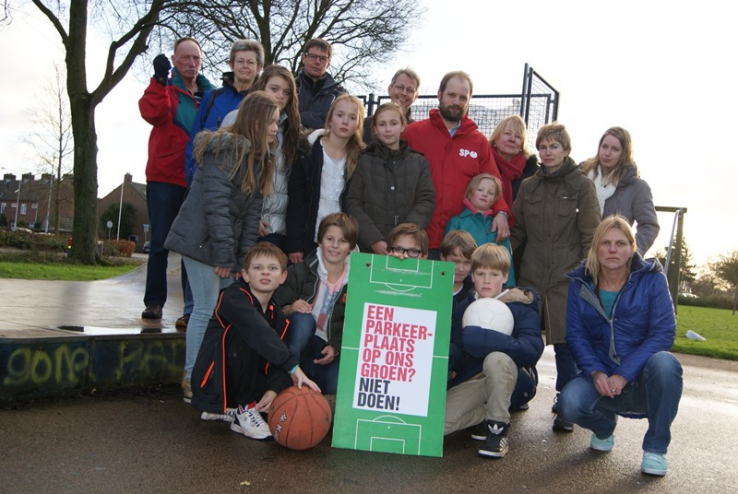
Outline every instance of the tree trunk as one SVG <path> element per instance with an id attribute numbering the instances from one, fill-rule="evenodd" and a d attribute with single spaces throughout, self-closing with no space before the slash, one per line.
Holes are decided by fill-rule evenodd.
<path id="1" fill-rule="evenodd" d="M 74 162 L 74 214 L 73 237 L 71 257 L 76 260 L 85 264 L 94 264 L 96 260 L 96 232 L 97 178 L 97 138 L 94 119 L 94 110 L 88 97 L 71 101 L 71 109 L 75 147 Z"/>

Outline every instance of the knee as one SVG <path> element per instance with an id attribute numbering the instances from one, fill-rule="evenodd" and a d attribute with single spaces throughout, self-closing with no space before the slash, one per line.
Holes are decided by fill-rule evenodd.
<path id="1" fill-rule="evenodd" d="M 566 385 L 561 391 L 557 401 L 558 414 L 568 420 L 579 415 L 579 411 L 582 407 L 587 398 L 587 388 L 593 388 L 593 385 L 583 378 L 575 378 Z"/>
<path id="2" fill-rule="evenodd" d="M 675 379 L 681 379 L 683 370 L 681 365 L 677 358 L 669 352 L 663 351 L 653 354 L 648 360 L 644 368 L 644 375 L 648 378 Z"/>
<path id="3" fill-rule="evenodd" d="M 311 336 L 315 331 L 315 320 L 311 314 L 297 313 L 291 315 L 289 319 L 290 322 L 289 331 L 296 336 L 305 337 Z"/>
<path id="4" fill-rule="evenodd" d="M 483 372 L 487 375 L 494 375 L 501 372 L 510 373 L 517 370 L 517 367 L 511 357 L 504 353 L 500 352 L 492 352 L 485 357 L 483 364 Z"/>

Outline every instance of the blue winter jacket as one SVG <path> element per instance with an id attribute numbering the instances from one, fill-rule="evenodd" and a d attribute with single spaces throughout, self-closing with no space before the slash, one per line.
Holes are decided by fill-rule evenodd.
<path id="1" fill-rule="evenodd" d="M 595 292 L 591 275 L 585 271 L 584 263 L 567 275 L 570 279 L 567 307 L 567 342 L 583 375 L 591 378 L 591 372 L 602 371 L 609 375 L 619 374 L 632 383 L 639 377 L 648 359 L 657 352 L 670 350 L 675 338 L 676 320 L 666 277 L 660 264 L 654 259 L 645 260 L 635 252 L 631 265 L 631 274 L 618 295 L 612 309 L 612 317 L 607 316 Z"/>
<path id="2" fill-rule="evenodd" d="M 186 148 L 185 165 L 186 183 L 191 184 L 197 167 L 193 155 L 194 151 L 193 147 L 196 135 L 203 130 L 218 130 L 227 114 L 236 109 L 248 93 L 248 90 L 238 92 L 233 85 L 234 76 L 232 72 L 223 73 L 223 87 L 205 92 L 202 98 L 191 129 L 190 138 Z"/>
<path id="3" fill-rule="evenodd" d="M 462 327 L 462 318 L 467 307 L 477 299 L 473 292 L 453 311 L 449 362 L 450 370 L 457 373 L 449 385 L 452 387 L 473 377 L 481 372 L 484 359 L 491 352 L 502 352 L 509 356 L 518 367 L 519 372 L 515 390 L 511 399 L 511 409 L 515 409 L 520 405 L 527 402 L 535 395 L 537 382 L 537 372 L 535 367 L 544 350 L 539 314 L 539 298 L 535 290 L 524 288 L 513 288 L 500 298 L 509 307 L 514 319 L 513 333 L 509 335 L 475 326 Z"/>

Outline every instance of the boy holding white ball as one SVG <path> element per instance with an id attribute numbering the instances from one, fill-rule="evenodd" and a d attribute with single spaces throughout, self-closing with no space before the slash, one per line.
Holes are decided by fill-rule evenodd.
<path id="1" fill-rule="evenodd" d="M 444 434 L 449 434 L 458 430 L 475 426 L 471 438 L 484 441 L 478 452 L 482 457 L 503 458 L 508 450 L 507 434 L 510 426 L 510 410 L 518 408 L 532 399 L 536 392 L 537 374 L 535 367 L 544 349 L 538 313 L 538 296 L 533 290 L 520 288 L 509 289 L 502 293 L 502 287 L 507 280 L 510 264 L 509 251 L 495 244 L 483 244 L 472 253 L 472 278 L 476 293 L 472 293 L 453 312 L 451 337 L 450 370 L 454 375 L 447 397 Z M 504 307 L 497 307 L 488 318 L 476 311 L 477 322 L 464 326 L 462 321 L 467 308 L 477 299 L 496 298 L 505 303 L 513 318 L 512 333 L 506 334 L 494 328 L 485 328 L 479 325 L 488 320 L 494 325 L 505 319 Z"/>

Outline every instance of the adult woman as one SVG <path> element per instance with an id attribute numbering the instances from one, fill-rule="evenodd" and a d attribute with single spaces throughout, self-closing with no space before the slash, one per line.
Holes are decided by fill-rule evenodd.
<path id="1" fill-rule="evenodd" d="M 614 432 L 618 414 L 646 416 L 649 423 L 643 442 L 642 472 L 653 475 L 665 475 L 667 470 L 666 453 L 671 437 L 669 428 L 676 415 L 682 391 L 682 368 L 677 359 L 668 352 L 674 342 L 676 323 L 667 281 L 660 264 L 652 259 L 645 261 L 637 251 L 636 240 L 626 217 L 615 215 L 606 217 L 595 231 L 593 242 L 586 261 L 571 273 L 567 311 L 567 339 L 581 373 L 562 390 L 559 402 L 559 412 L 564 418 L 593 431 L 590 448 L 601 451 L 610 451 L 614 444 Z"/>
<path id="2" fill-rule="evenodd" d="M 528 154 L 527 145 L 527 133 L 525 123 L 519 115 L 514 115 L 501 120 L 491 135 L 489 140 L 494 158 L 499 170 L 501 179 L 504 199 L 507 204 L 512 205 L 523 180 L 534 175 L 539 168 L 536 156 Z M 519 246 L 513 251 L 513 269 L 514 273 L 520 273 L 522 258 L 528 238 L 523 237 Z M 511 280 L 515 285 L 517 280 Z"/>
<path id="3" fill-rule="evenodd" d="M 208 321 L 212 315 L 219 290 L 229 285 L 233 280 L 232 273 L 241 273 L 240 263 L 248 249 L 255 244 L 262 205 L 262 197 L 270 192 L 274 170 L 273 154 L 276 144 L 280 108 L 274 98 L 260 91 L 248 95 L 241 104 L 234 124 L 214 132 L 205 131 L 198 137 L 195 148 L 195 157 L 200 166 L 195 174 L 189 193 L 167 237 L 165 248 L 182 254 L 193 294 L 194 306 L 187 330 L 185 371 L 183 386 L 185 398 L 191 397 L 190 376 Z"/>
<path id="4" fill-rule="evenodd" d="M 638 169 L 634 163 L 630 133 L 621 127 L 611 127 L 605 132 L 600 140 L 597 156 L 589 159 L 581 164 L 583 171 L 595 184 L 602 215 L 604 217 L 614 214 L 619 214 L 625 217 L 632 227 L 634 220 L 637 224 L 636 240 L 638 252 L 643 256 L 653 244 L 660 230 L 650 188 L 646 182 L 639 177 Z"/>
<path id="5" fill-rule="evenodd" d="M 362 135 L 364 108 L 359 98 L 343 93 L 335 99 L 328 112 L 324 129 L 317 130 L 309 136 L 307 145 L 300 149 L 290 177 L 289 186 L 289 202 L 287 212 L 287 250 L 290 261 L 294 264 L 302 262 L 305 256 L 317 247 L 317 230 L 322 219 L 329 214 L 342 211 L 344 207 L 347 185 L 357 165 L 363 146 Z"/>
<path id="6" fill-rule="evenodd" d="M 255 92 L 261 89 L 275 98 L 280 108 L 280 114 L 279 129 L 277 135 L 276 164 L 271 194 L 264 197 L 261 220 L 259 226 L 258 241 L 267 241 L 276 245 L 284 250 L 286 237 L 286 214 L 288 203 L 288 185 L 292 164 L 296 156 L 301 122 L 297 99 L 296 83 L 290 71 L 286 68 L 279 65 L 268 65 L 252 88 Z M 233 111 L 224 118 L 223 125 L 230 125 L 235 119 L 237 111 Z"/>
<path id="7" fill-rule="evenodd" d="M 527 133 L 525 123 L 519 115 L 514 115 L 501 120 L 491 135 L 489 140 L 494 158 L 499 170 L 501 178 L 504 198 L 507 204 L 513 204 L 519 188 L 523 180 L 535 174 L 539 167 L 535 155 L 529 155 L 526 144 Z"/>
<path id="8" fill-rule="evenodd" d="M 228 64 L 232 71 L 223 73 L 222 79 L 223 83 L 222 87 L 204 93 L 193 124 L 186 152 L 185 172 L 188 185 L 192 181 L 197 165 L 193 158 L 194 142 L 195 137 L 201 130 L 215 130 L 219 128 L 227 114 L 236 109 L 252 87 L 262 69 L 264 61 L 264 49 L 259 41 L 248 39 L 234 41 L 231 49 Z"/>
<path id="9" fill-rule="evenodd" d="M 569 156 L 571 145 L 570 138 L 564 126 L 555 123 L 542 126 L 537 135 L 536 144 L 541 160 L 541 169 L 521 184 L 512 210 L 515 221 L 511 234 L 511 245 L 514 250 L 526 235 L 528 239 L 522 261 L 518 285 L 534 287 L 542 299 L 542 327 L 546 332 L 547 344 L 554 344 L 557 373 L 556 390 L 560 391 L 577 373 L 576 366 L 566 343 L 566 301 L 568 286 L 566 275 L 584 258 L 590 247 L 593 232 L 600 220 L 600 215 L 594 184 L 584 176 L 581 170 Z M 556 416 L 553 425 L 555 430 L 569 432 L 573 431 L 573 425 Z"/>

